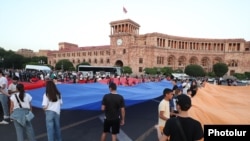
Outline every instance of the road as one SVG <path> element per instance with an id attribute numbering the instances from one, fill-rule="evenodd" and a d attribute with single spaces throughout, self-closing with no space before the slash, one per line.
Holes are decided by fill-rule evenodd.
<path id="1" fill-rule="evenodd" d="M 119 141 L 157 141 L 157 133 L 155 127 L 157 123 L 158 118 L 157 116 L 158 106 L 160 98 L 156 99 L 137 104 L 126 108 L 126 114 L 125 125 L 121 127 L 121 131 L 118 137 Z M 99 141 L 102 131 L 102 126 L 103 128 L 102 121 L 103 113 L 100 111 L 75 110 L 74 110 L 61 110 L 61 123 L 62 137 L 64 141 Z M 43 109 L 33 108 L 33 111 L 36 117 L 32 121 L 37 141 L 47 141 L 46 129 L 45 120 L 45 115 Z M 8 125 L 0 125 L 0 133 L 1 141 L 16 141 L 16 135 L 14 126 L 13 122 Z M 106 140 L 111 140 L 110 134 Z"/>

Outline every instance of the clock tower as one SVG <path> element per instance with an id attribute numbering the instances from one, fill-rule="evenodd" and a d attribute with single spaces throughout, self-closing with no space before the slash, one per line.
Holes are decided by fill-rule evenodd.
<path id="1" fill-rule="evenodd" d="M 129 19 L 125 19 L 125 20 L 114 21 L 110 23 L 111 28 L 110 39 L 110 61 L 111 65 L 120 66 L 127 66 L 130 64 L 129 61 L 129 52 L 131 47 L 136 44 L 136 37 L 140 36 L 139 35 L 139 29 L 140 25 L 133 21 Z"/>

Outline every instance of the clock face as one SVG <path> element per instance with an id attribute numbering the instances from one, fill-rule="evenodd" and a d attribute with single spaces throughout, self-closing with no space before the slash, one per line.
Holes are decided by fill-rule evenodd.
<path id="1" fill-rule="evenodd" d="M 119 46 L 122 45 L 122 39 L 118 39 L 117 42 L 118 47 Z"/>

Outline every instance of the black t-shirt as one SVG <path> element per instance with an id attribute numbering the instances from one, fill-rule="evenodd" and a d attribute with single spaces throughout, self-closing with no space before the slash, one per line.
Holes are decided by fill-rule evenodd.
<path id="1" fill-rule="evenodd" d="M 187 139 L 187 141 L 191 141 L 200 140 L 204 135 L 202 127 L 199 121 L 196 120 L 189 117 L 183 118 L 185 117 L 178 117 L 174 118 L 171 118 L 168 120 L 167 121 L 163 130 L 163 131 L 166 136 L 170 136 L 170 141 L 183 141 L 180 130 L 178 126 L 176 121 L 177 119 L 178 118 L 182 127 L 184 132 Z"/>
<path id="2" fill-rule="evenodd" d="M 115 119 L 119 119 L 120 117 L 120 113 L 121 113 L 120 109 L 124 107 L 125 107 L 124 99 L 123 96 L 122 96 L 118 94 L 114 94 L 108 93 L 110 94 L 105 94 L 102 101 L 102 105 L 105 105 L 105 113 L 106 119 L 111 120 Z"/>

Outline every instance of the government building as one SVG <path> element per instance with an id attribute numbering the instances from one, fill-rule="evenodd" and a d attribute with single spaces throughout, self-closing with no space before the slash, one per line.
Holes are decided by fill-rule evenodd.
<path id="1" fill-rule="evenodd" d="M 54 66 L 59 61 L 63 59 L 67 59 L 72 62 L 75 66 L 80 63 L 87 62 L 91 64 L 91 66 L 128 66 L 132 68 L 133 74 L 143 74 L 144 68 L 161 67 L 172 67 L 173 70 L 180 69 L 184 70 L 187 65 L 194 64 L 202 66 L 206 72 L 212 71 L 212 68 L 215 63 L 222 62 L 227 64 L 229 68 L 228 75 L 231 75 L 235 73 L 242 73 L 250 71 L 250 42 L 240 38 L 238 39 L 215 39 L 199 38 L 179 37 L 156 32 L 144 34 L 139 34 L 140 25 L 129 18 L 124 20 L 112 21 L 110 24 L 110 45 L 98 46 L 79 47 L 77 44 L 64 42 L 60 42 L 58 50 L 48 52 L 48 64 Z"/>

